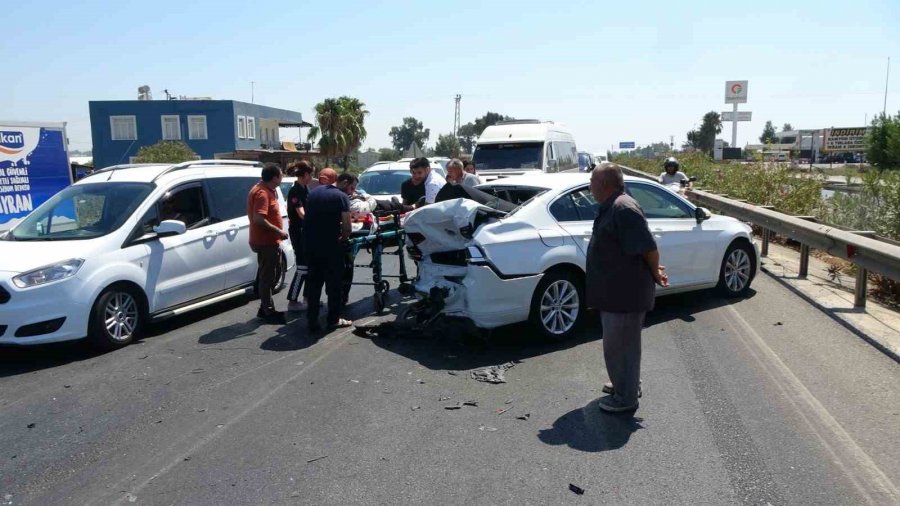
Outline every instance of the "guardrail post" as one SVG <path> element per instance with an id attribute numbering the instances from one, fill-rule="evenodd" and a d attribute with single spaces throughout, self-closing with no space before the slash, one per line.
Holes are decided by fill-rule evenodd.
<path id="1" fill-rule="evenodd" d="M 808 277 L 808 272 L 810 249 L 807 244 L 801 243 L 800 256 L 799 277 L 804 278 Z M 818 220 L 813 216 L 794 216 L 797 218 L 813 222 L 815 222 Z"/>
<path id="2" fill-rule="evenodd" d="M 771 235 L 771 231 L 767 228 L 762 228 L 762 236 L 761 257 L 768 257 L 769 244 Z M 770 210 L 774 208 L 773 206 L 765 205 L 757 207 Z"/>
<path id="3" fill-rule="evenodd" d="M 857 269 L 854 293 L 854 306 L 857 308 L 865 308 L 867 299 L 867 284 L 868 272 L 865 268 L 859 267 Z"/>
<path id="4" fill-rule="evenodd" d="M 801 244 L 800 254 L 799 277 L 806 278 L 808 274 L 809 252 L 810 254 L 809 246 L 805 244 Z"/>
<path id="5" fill-rule="evenodd" d="M 867 300 L 867 291 L 868 270 L 857 265 L 856 277 L 854 291 L 854 307 L 859 308 L 865 308 Z M 860 230 L 858 231 L 852 231 L 852 233 L 867 237 L 876 237 L 876 231 L 866 231 Z"/>

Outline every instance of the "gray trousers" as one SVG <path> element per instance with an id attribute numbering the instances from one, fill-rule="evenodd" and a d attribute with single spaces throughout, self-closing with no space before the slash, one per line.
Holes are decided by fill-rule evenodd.
<path id="1" fill-rule="evenodd" d="M 600 316 L 603 332 L 603 351 L 608 375 L 615 391 L 614 396 L 617 401 L 627 405 L 637 404 L 640 378 L 641 334 L 645 313 L 621 313 L 601 312 Z"/>

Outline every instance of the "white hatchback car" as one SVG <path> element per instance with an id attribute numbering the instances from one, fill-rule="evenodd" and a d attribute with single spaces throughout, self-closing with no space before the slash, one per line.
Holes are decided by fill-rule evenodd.
<path id="1" fill-rule="evenodd" d="M 437 297 L 441 313 L 470 319 L 477 327 L 487 329 L 528 320 L 546 337 L 559 340 L 572 336 L 584 311 L 584 279 L 586 256 L 597 205 L 589 190 L 589 174 L 569 173 L 510 177 L 482 185 L 478 189 L 520 206 L 508 214 L 462 199 L 437 203 L 409 213 L 404 227 L 420 259 L 416 289 L 426 301 Z M 670 287 L 657 289 L 657 296 L 718 286 L 728 296 L 745 295 L 758 269 L 759 256 L 748 225 L 733 218 L 714 215 L 654 182 L 625 176 L 626 190 L 640 203 L 659 248 L 662 265 L 666 265 Z"/>
<path id="2" fill-rule="evenodd" d="M 358 191 L 362 191 L 379 200 L 389 200 L 393 197 L 401 198 L 401 185 L 410 178 L 409 162 L 404 160 L 395 162 L 377 163 L 363 172 L 359 177 Z M 437 162 L 431 162 L 431 169 L 446 179 L 446 170 Z"/>
<path id="3" fill-rule="evenodd" d="M 53 196 L 0 238 L 0 344 L 36 344 L 88 338 L 104 349 L 129 345 L 146 322 L 169 317 L 254 291 L 258 262 L 248 246 L 249 224 L 246 212 L 248 190 L 260 179 L 260 166 L 253 162 L 215 160 L 190 162 L 176 165 L 123 165 L 99 170 Z M 279 285 L 283 285 L 285 272 L 292 266 L 294 257 L 289 241 L 284 241 Z M 279 189 L 282 211 L 286 209 Z"/>

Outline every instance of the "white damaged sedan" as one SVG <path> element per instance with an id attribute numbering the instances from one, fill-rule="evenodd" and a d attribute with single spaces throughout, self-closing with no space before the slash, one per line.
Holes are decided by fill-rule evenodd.
<path id="1" fill-rule="evenodd" d="M 470 200 L 457 199 L 426 206 L 408 215 L 404 228 L 413 245 L 410 250 L 420 259 L 416 291 L 424 300 L 435 299 L 444 315 L 470 319 L 478 328 L 489 329 L 527 320 L 548 339 L 563 340 L 572 336 L 585 311 L 584 291 L 586 254 L 598 205 L 589 191 L 589 173 L 566 173 L 509 177 L 477 187 L 502 202 L 519 205 L 508 214 Z M 716 287 L 727 296 L 736 297 L 746 294 L 759 266 L 759 255 L 749 225 L 732 218 L 712 214 L 654 182 L 625 176 L 626 191 L 641 205 L 669 276 L 669 288 L 657 288 L 657 296 Z"/>

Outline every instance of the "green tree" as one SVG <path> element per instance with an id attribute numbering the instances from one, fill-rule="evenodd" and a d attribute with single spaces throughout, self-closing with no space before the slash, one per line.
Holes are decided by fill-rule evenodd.
<path id="1" fill-rule="evenodd" d="M 767 121 L 764 127 L 762 134 L 759 139 L 762 144 L 769 144 L 774 142 L 776 138 L 776 131 L 771 121 Z"/>
<path id="2" fill-rule="evenodd" d="M 345 169 L 349 168 L 349 155 L 359 148 L 367 135 L 364 123 L 365 117 L 368 113 L 363 102 L 353 97 L 344 96 L 337 98 L 329 98 L 315 105 L 315 119 L 316 125 L 309 130 L 308 137 L 308 142 L 318 142 L 318 147 L 321 155 L 327 158 L 338 158 L 342 160 L 342 165 Z"/>
<path id="3" fill-rule="evenodd" d="M 155 144 L 140 148 L 135 158 L 135 163 L 179 163 L 199 159 L 198 155 L 190 149 L 188 145 L 181 141 L 172 141 L 164 140 Z"/>
<path id="4" fill-rule="evenodd" d="M 867 149 L 867 161 L 881 170 L 900 168 L 900 113 L 894 116 L 879 115 L 873 120 L 866 139 Z"/>
<path id="5" fill-rule="evenodd" d="M 783 128 L 782 126 L 782 131 L 793 131 L 793 128 L 791 124 L 789 123 L 784 123 Z"/>
<path id="6" fill-rule="evenodd" d="M 472 153 L 478 136 L 480 136 L 487 127 L 495 124 L 501 121 L 513 120 L 515 118 L 498 113 L 492 112 L 489 112 L 474 121 L 461 126 L 457 134 L 459 138 L 459 143 L 468 153 Z"/>
<path id="7" fill-rule="evenodd" d="M 382 148 L 378 150 L 380 155 L 379 157 L 379 161 L 395 161 L 399 160 L 402 156 L 401 152 L 392 148 Z"/>
<path id="8" fill-rule="evenodd" d="M 687 136 L 688 142 L 686 146 L 703 151 L 711 155 L 715 144 L 715 138 L 722 130 L 722 124 L 720 114 L 714 111 L 710 111 L 704 115 L 699 129 L 688 132 Z"/>
<path id="9" fill-rule="evenodd" d="M 394 149 L 401 152 L 406 149 L 414 142 L 422 149 L 430 136 L 430 129 L 424 128 L 423 123 L 412 117 L 404 117 L 402 125 L 391 128 L 390 133 Z"/>
<path id="10" fill-rule="evenodd" d="M 460 142 L 454 135 L 450 134 L 439 135 L 434 148 L 434 152 L 436 156 L 451 157 L 455 157 L 459 156 L 460 148 Z"/>
<path id="11" fill-rule="evenodd" d="M 460 126 L 460 127 L 457 133 L 458 141 L 460 145 L 466 152 L 471 154 L 474 150 L 475 142 L 479 134 L 476 132 L 474 123 L 470 123 Z"/>

